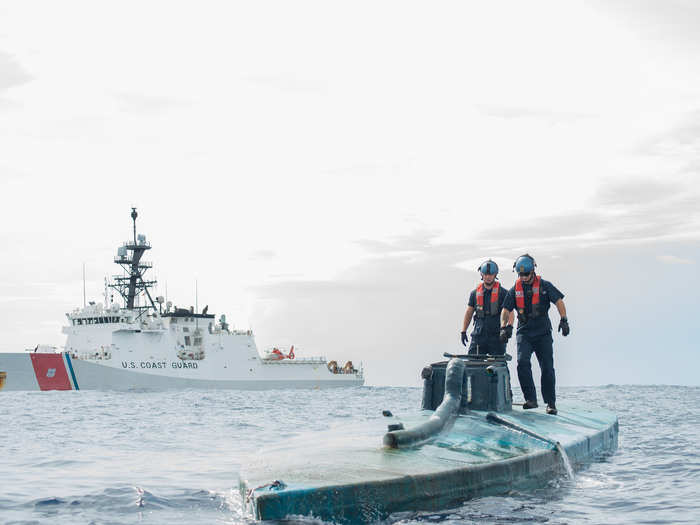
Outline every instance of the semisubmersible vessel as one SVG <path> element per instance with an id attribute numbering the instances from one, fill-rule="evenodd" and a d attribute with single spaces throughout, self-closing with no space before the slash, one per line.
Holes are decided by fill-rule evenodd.
<path id="1" fill-rule="evenodd" d="M 529 490 L 562 473 L 573 477 L 573 468 L 614 452 L 617 448 L 619 427 L 616 415 L 604 409 L 573 403 L 560 402 L 558 415 L 547 414 L 544 409 L 525 410 L 514 408 L 507 361 L 511 356 L 463 355 L 445 355 L 451 359 L 426 366 L 421 373 L 424 383 L 421 410 L 400 414 L 387 410 L 376 416 L 321 432 L 289 439 L 272 450 L 257 451 L 244 465 L 239 486 L 246 506 L 254 518 L 262 520 L 282 520 L 301 515 L 344 524 L 377 522 L 396 512 L 449 509 L 473 497 L 503 494 L 513 489 Z"/>
<path id="2" fill-rule="evenodd" d="M 132 208 L 133 238 L 119 247 L 114 261 L 125 271 L 106 284 L 104 304 L 90 303 L 67 314 L 68 324 L 62 330 L 67 337 L 64 348 L 41 345 L 24 352 L 0 353 L 0 390 L 64 390 L 97 389 L 101 390 L 206 388 L 225 389 L 323 388 L 364 385 L 363 368 L 356 369 L 350 361 L 341 366 L 322 357 L 297 357 L 293 348 L 287 353 L 275 348 L 260 355 L 252 331 L 233 329 L 222 314 L 218 319 L 205 308 L 199 313 L 193 308 L 178 308 L 161 296 L 153 297 L 151 291 L 157 282 L 144 276 L 153 265 L 141 258 L 152 247 L 144 235 L 136 233 L 137 210 Z M 124 302 L 120 304 L 107 293 L 108 289 L 115 290 Z"/>

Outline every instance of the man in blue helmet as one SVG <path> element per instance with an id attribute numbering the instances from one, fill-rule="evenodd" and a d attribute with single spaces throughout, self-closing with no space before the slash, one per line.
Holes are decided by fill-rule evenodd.
<path id="1" fill-rule="evenodd" d="M 461 334 L 462 345 L 467 346 L 468 339 L 466 330 L 474 317 L 474 328 L 471 335 L 472 339 L 468 349 L 468 354 L 481 354 L 504 355 L 506 343 L 499 340 L 500 321 L 500 314 L 506 296 L 506 292 L 497 280 L 498 268 L 497 264 L 489 259 L 478 267 L 482 281 L 470 294 L 463 322 Z"/>
<path id="2" fill-rule="evenodd" d="M 500 340 L 506 342 L 512 335 L 512 310 L 517 309 L 518 320 L 517 335 L 517 370 L 519 382 L 525 399 L 523 409 L 537 408 L 537 397 L 531 369 L 531 356 L 535 352 L 541 371 L 541 390 L 543 399 L 547 405 L 546 413 L 556 415 L 555 372 L 553 364 L 553 347 L 552 328 L 548 313 L 550 303 L 554 303 L 561 317 L 558 330 L 566 337 L 570 332 L 562 293 L 550 282 L 543 279 L 535 273 L 536 262 L 532 256 L 525 254 L 516 259 L 513 268 L 518 274 L 518 278 L 514 286 L 507 292 L 501 315 L 501 323 Z"/>

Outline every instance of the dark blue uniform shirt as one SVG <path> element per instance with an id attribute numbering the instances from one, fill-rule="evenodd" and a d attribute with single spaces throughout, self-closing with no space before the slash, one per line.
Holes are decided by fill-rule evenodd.
<path id="1" fill-rule="evenodd" d="M 491 290 L 484 288 L 484 311 L 488 314 L 481 318 L 477 317 L 476 288 L 471 292 L 467 304 L 475 309 L 474 316 L 474 328 L 471 337 L 484 338 L 498 336 L 500 329 L 500 313 L 504 303 L 507 293 L 503 286 L 499 286 L 499 291 L 498 306 L 496 315 L 490 315 L 491 307 Z"/>
<path id="2" fill-rule="evenodd" d="M 517 329 L 517 333 L 532 336 L 542 335 L 551 332 L 552 328 L 548 313 L 550 307 L 550 303 L 555 303 L 565 296 L 551 282 L 541 279 L 540 292 L 539 316 L 532 318 L 532 286 L 523 283 L 523 289 L 525 300 L 525 308 L 526 318 L 524 323 L 519 317 Z M 507 293 L 503 306 L 506 310 L 511 311 L 516 308 L 515 293 L 515 285 Z"/>

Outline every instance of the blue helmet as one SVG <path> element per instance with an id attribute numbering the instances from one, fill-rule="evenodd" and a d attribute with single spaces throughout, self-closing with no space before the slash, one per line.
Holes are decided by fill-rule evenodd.
<path id="1" fill-rule="evenodd" d="M 513 266 L 513 270 L 519 273 L 528 273 L 533 271 L 537 265 L 533 257 L 528 254 L 524 254 L 517 258 Z"/>
<path id="2" fill-rule="evenodd" d="M 483 263 L 479 266 L 478 271 L 483 274 L 497 275 L 499 270 L 497 264 L 493 260 L 489 259 Z"/>

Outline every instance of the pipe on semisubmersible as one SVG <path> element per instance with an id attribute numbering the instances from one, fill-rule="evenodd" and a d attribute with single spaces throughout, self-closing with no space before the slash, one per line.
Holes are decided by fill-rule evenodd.
<path id="1" fill-rule="evenodd" d="M 458 358 L 452 358 L 447 365 L 445 380 L 445 394 L 442 401 L 428 421 L 412 429 L 391 431 L 385 434 L 383 441 L 384 445 L 390 448 L 403 448 L 418 445 L 437 435 L 449 425 L 459 413 L 461 402 L 463 378 L 465 370 L 465 364 L 463 360 Z"/>

